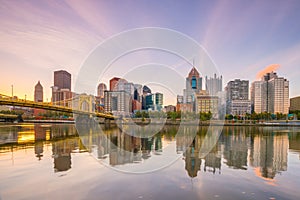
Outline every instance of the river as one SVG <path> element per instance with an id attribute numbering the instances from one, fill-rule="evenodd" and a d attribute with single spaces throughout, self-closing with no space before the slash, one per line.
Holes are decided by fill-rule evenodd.
<path id="1" fill-rule="evenodd" d="M 0 124 L 0 199 L 102 199 L 166 199 L 281 199 L 298 199 L 300 195 L 300 129 L 296 127 L 281 127 L 227 126 L 222 129 L 213 127 L 175 126 L 170 125 L 158 128 L 104 127 L 84 131 L 72 124 Z"/>

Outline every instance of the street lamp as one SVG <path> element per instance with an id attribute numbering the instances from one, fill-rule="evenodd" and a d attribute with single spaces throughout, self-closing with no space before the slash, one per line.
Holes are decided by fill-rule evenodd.
<path id="1" fill-rule="evenodd" d="M 12 99 L 13 97 L 13 85 L 11 85 L 12 91 L 11 89 L 12 93 Z"/>

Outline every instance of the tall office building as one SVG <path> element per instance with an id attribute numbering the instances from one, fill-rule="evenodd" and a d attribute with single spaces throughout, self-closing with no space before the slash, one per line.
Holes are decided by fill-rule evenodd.
<path id="1" fill-rule="evenodd" d="M 101 111 L 104 110 L 104 91 L 108 90 L 107 89 L 107 87 L 104 83 L 100 83 L 97 88 L 97 95 L 95 99 L 96 101 L 96 108 L 99 113 Z"/>
<path id="2" fill-rule="evenodd" d="M 248 100 L 249 98 L 249 81 L 247 80 L 234 79 L 236 80 L 232 81 L 228 82 L 228 83 L 225 89 L 226 90 L 226 94 L 227 100 Z"/>
<path id="3" fill-rule="evenodd" d="M 133 103 L 132 107 L 133 111 L 142 110 L 142 92 L 143 88 L 142 90 L 143 86 L 140 84 L 134 84 L 134 88 Z"/>
<path id="4" fill-rule="evenodd" d="M 134 84 L 134 100 L 137 100 L 141 102 L 141 96 L 143 91 L 142 87 L 143 88 L 141 84 Z"/>
<path id="5" fill-rule="evenodd" d="M 268 112 L 273 113 L 279 113 L 288 114 L 289 112 L 289 81 L 288 81 L 282 77 L 277 77 L 276 73 L 275 72 L 276 77 L 274 77 L 268 80 L 267 84 L 268 90 Z"/>
<path id="6" fill-rule="evenodd" d="M 186 87 L 184 90 L 184 103 L 194 103 L 195 101 L 195 94 L 199 93 L 202 89 L 202 78 L 199 73 L 195 67 L 193 67 L 189 73 L 187 78 L 186 79 Z"/>
<path id="7" fill-rule="evenodd" d="M 226 112 L 227 114 L 238 115 L 244 115 L 247 113 L 251 113 L 251 102 L 249 99 L 249 82 L 250 81 L 246 80 L 235 79 L 234 81 L 229 81 L 225 89 L 226 93 L 226 99 L 227 107 Z"/>
<path id="8" fill-rule="evenodd" d="M 186 78 L 186 87 L 183 91 L 183 96 L 179 95 L 177 97 L 177 103 L 176 107 L 177 111 L 190 112 L 196 111 L 196 94 L 199 94 L 202 89 L 202 78 L 199 73 L 195 67 L 193 67 Z"/>
<path id="9" fill-rule="evenodd" d="M 43 88 L 39 80 L 38 82 L 35 86 L 34 95 L 34 101 L 37 102 L 43 102 Z"/>
<path id="10" fill-rule="evenodd" d="M 117 77 L 115 77 L 110 80 L 110 85 L 109 90 L 111 91 L 115 91 L 118 89 L 116 88 L 118 81 L 121 79 Z"/>
<path id="11" fill-rule="evenodd" d="M 278 77 L 277 73 L 271 72 L 264 75 L 260 81 L 256 81 L 252 83 L 251 92 L 251 96 L 252 110 L 258 113 L 264 112 L 288 114 L 289 110 L 289 81 L 282 77 Z"/>
<path id="12" fill-rule="evenodd" d="M 213 78 L 211 77 L 208 79 L 206 75 L 206 91 L 208 91 L 209 95 L 217 95 L 219 91 L 220 93 L 222 90 L 222 76 L 218 77 L 217 77 L 215 73 Z"/>
<path id="13" fill-rule="evenodd" d="M 300 110 L 300 96 L 292 98 L 290 100 L 290 111 L 295 111 Z"/>
<path id="14" fill-rule="evenodd" d="M 72 104 L 71 100 L 73 96 L 72 92 L 71 91 L 71 74 L 68 72 L 64 70 L 60 70 L 58 71 L 54 71 L 54 86 L 52 86 L 52 102 L 56 104 L 54 105 L 68 106 L 68 108 Z"/>
<path id="15" fill-rule="evenodd" d="M 251 84 L 251 102 L 252 112 L 255 111 L 256 113 L 260 113 L 268 111 L 267 110 L 267 87 L 266 89 L 267 85 L 264 81 L 256 81 Z"/>
<path id="16" fill-rule="evenodd" d="M 64 70 L 60 70 L 58 71 L 54 71 L 54 86 L 57 87 L 59 88 L 57 89 L 69 89 L 71 92 L 71 74 L 68 72 Z"/>
<path id="17" fill-rule="evenodd" d="M 106 84 L 102 83 L 100 83 L 97 88 L 97 96 L 103 98 L 104 98 L 104 91 L 108 89 L 107 88 Z"/>
<path id="18" fill-rule="evenodd" d="M 161 111 L 163 104 L 163 95 L 164 94 L 156 92 L 158 93 L 153 94 L 149 94 L 145 97 L 146 103 L 146 109 L 148 109 L 156 111 Z"/>
<path id="19" fill-rule="evenodd" d="M 151 89 L 147 86 L 145 84 L 142 89 L 142 110 L 146 110 L 147 109 L 146 106 L 146 96 L 152 93 Z"/>
<path id="20" fill-rule="evenodd" d="M 104 108 L 105 112 L 109 112 L 115 114 L 113 115 L 122 116 L 130 116 L 130 114 L 132 111 L 132 99 L 130 95 L 124 91 L 105 91 L 104 94 Z"/>

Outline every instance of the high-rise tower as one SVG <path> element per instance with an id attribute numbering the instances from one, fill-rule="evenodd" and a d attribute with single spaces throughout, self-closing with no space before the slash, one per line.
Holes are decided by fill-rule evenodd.
<path id="1" fill-rule="evenodd" d="M 35 86 L 34 95 L 34 101 L 37 102 L 43 102 L 43 88 L 39 80 L 38 82 Z"/>

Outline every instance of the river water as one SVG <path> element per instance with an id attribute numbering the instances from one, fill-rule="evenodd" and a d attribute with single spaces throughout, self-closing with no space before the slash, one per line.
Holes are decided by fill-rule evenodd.
<path id="1" fill-rule="evenodd" d="M 160 129 L 158 133 L 145 135 L 151 129 L 132 129 L 128 127 L 101 127 L 101 131 L 95 132 L 88 130 L 83 134 L 72 124 L 0 124 L 0 199 L 128 199 L 265 199 L 299 199 L 300 193 L 300 129 L 283 127 L 226 127 L 216 132 L 210 132 L 208 127 L 199 127 L 189 126 L 185 127 L 171 126 L 166 126 Z"/>

